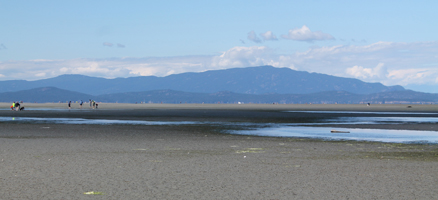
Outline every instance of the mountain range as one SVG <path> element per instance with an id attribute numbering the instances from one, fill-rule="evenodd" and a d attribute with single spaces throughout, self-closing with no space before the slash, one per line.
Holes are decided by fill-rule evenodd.
<path id="1" fill-rule="evenodd" d="M 438 102 L 438 94 L 423 93 L 407 90 L 400 86 L 385 86 L 379 83 L 368 83 L 355 79 L 338 77 L 322 74 L 297 71 L 287 68 L 277 68 L 269 66 L 237 68 L 232 69 L 208 71 L 199 73 L 185 73 L 172 75 L 165 77 L 156 77 L 152 76 L 109 79 L 91 77 L 80 75 L 62 75 L 54 78 L 32 81 L 15 80 L 11 81 L 0 81 L 0 102 L 10 102 L 18 100 L 28 102 L 57 102 L 74 101 L 94 99 L 99 102 L 138 103 L 142 102 L 161 103 L 236 103 L 240 102 L 247 103 L 434 103 Z"/>
<path id="2" fill-rule="evenodd" d="M 62 89 L 93 95 L 109 94 L 125 92 L 139 92 L 157 90 L 166 90 L 168 89 L 177 91 L 201 93 L 214 93 L 224 91 L 245 94 L 308 94 L 329 91 L 344 91 L 359 94 L 368 94 L 389 91 L 399 91 L 405 89 L 400 86 L 393 86 L 389 87 L 379 83 L 367 83 L 357 79 L 332 76 L 323 74 L 300 71 L 293 70 L 289 68 L 277 68 L 270 66 L 262 66 L 258 67 L 238 68 L 220 70 L 215 70 L 198 73 L 186 73 L 170 75 L 165 77 L 146 76 L 110 79 L 91 77 L 80 75 L 63 75 L 56 77 L 47 79 L 32 81 L 17 80 L 5 81 L 0 81 L 0 92 L 8 92 L 24 90 L 42 87 L 56 87 Z"/>

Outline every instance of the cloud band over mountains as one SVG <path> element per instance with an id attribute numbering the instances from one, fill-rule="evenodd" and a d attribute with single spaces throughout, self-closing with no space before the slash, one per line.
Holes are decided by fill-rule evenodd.
<path id="1" fill-rule="evenodd" d="M 277 67 L 286 67 L 297 70 L 321 73 L 338 76 L 356 78 L 369 82 L 380 82 L 386 85 L 434 84 L 438 84 L 438 42 L 418 42 L 410 43 L 379 42 L 369 45 L 344 45 L 315 47 L 304 51 L 291 54 L 278 54 L 274 50 L 264 46 L 241 47 L 239 46 L 231 48 L 219 55 L 211 56 L 152 57 L 138 58 L 85 59 L 55 60 L 44 60 L 8 61 L 0 62 L 0 80 L 14 80 L 18 79 L 33 80 L 48 78 L 64 74 L 80 74 L 107 78 L 141 76 L 166 76 L 172 74 L 187 72 L 200 72 L 209 70 L 266 65 L 271 65 Z"/>

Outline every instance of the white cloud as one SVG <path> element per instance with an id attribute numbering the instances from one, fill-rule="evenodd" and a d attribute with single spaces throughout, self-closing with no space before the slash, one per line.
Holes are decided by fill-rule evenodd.
<path id="1" fill-rule="evenodd" d="M 386 68 L 384 67 L 384 63 L 380 63 L 374 68 L 365 68 L 361 66 L 357 66 L 357 65 L 350 68 L 347 68 L 346 71 L 347 74 L 360 79 L 372 81 L 373 80 L 379 80 L 386 77 L 388 73 Z"/>
<path id="2" fill-rule="evenodd" d="M 259 39 L 254 31 L 250 31 L 252 32 L 249 32 L 247 38 L 252 41 L 256 43 L 260 43 L 262 42 L 260 38 Z"/>
<path id="3" fill-rule="evenodd" d="M 377 81 L 389 85 L 394 85 L 398 84 L 403 85 L 411 84 L 422 81 L 425 83 L 430 83 L 435 79 L 438 66 L 438 58 L 435 56 L 438 51 L 438 42 L 397 43 L 389 42 L 378 42 L 373 44 L 361 46 L 344 46 L 320 47 L 311 49 L 305 52 L 298 52 L 292 55 L 292 59 L 297 69 L 341 76 L 358 78 L 365 81 Z M 377 66 L 372 69 L 368 66 Z M 384 62 L 384 67 L 382 64 L 376 65 Z"/>
<path id="4" fill-rule="evenodd" d="M 213 58 L 212 66 L 214 67 L 217 66 L 226 68 L 233 67 L 240 67 L 258 65 L 263 65 L 262 58 L 269 51 L 266 47 L 262 46 L 255 46 L 251 47 L 234 47 L 220 55 Z"/>
<path id="5" fill-rule="evenodd" d="M 47 74 L 43 72 L 41 73 L 35 74 L 36 77 L 45 77 L 46 75 Z"/>
<path id="6" fill-rule="evenodd" d="M 268 31 L 264 33 L 261 33 L 260 35 L 263 39 L 263 40 L 267 41 L 268 40 L 278 40 L 276 36 L 274 35 L 272 31 Z"/>
<path id="7" fill-rule="evenodd" d="M 0 62 L 0 70 L 4 76 L 0 76 L 0 80 L 36 80 L 58 76 L 64 74 L 79 74 L 98 77 L 109 78 L 123 77 L 140 76 L 164 76 L 176 73 L 205 71 L 211 69 L 211 64 L 212 56 L 185 56 L 187 57 L 139 58 L 123 58 L 101 59 L 82 59 L 60 60 L 46 60 L 12 61 Z"/>
<path id="8" fill-rule="evenodd" d="M 438 83 L 437 79 L 438 75 L 438 69 L 436 68 L 422 68 L 420 69 L 405 69 L 397 70 L 399 69 L 390 70 L 388 75 L 387 77 L 389 80 L 396 81 L 401 85 L 417 84 L 434 84 Z"/>
<path id="9" fill-rule="evenodd" d="M 254 66 L 271 65 L 277 67 L 285 67 L 294 68 L 293 64 L 285 63 L 286 57 L 274 54 L 272 50 L 264 46 L 254 46 L 252 47 L 234 47 L 223 53 L 222 55 L 213 57 L 211 65 L 212 68 L 216 68 L 218 69 L 222 68 L 243 67 Z"/>
<path id="10" fill-rule="evenodd" d="M 301 28 L 297 28 L 290 30 L 289 31 L 287 35 L 282 35 L 281 37 L 285 39 L 295 40 L 300 41 L 306 41 L 311 42 L 317 40 L 332 40 L 335 38 L 329 34 L 318 31 L 312 32 L 307 26 L 303 25 Z"/>

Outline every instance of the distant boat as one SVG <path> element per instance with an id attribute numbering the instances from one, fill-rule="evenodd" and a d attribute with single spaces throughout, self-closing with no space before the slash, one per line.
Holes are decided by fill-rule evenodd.
<path id="1" fill-rule="evenodd" d="M 348 131 L 341 131 L 335 130 L 331 130 L 331 133 L 351 133 Z"/>

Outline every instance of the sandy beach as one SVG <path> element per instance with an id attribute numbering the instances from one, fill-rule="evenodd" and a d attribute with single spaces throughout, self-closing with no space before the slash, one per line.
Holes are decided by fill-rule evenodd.
<path id="1" fill-rule="evenodd" d="M 206 124 L 185 125 L 116 125 L 33 123 L 0 122 L 0 187 L 1 199 L 435 199 L 438 195 L 438 145 L 422 144 L 407 144 L 353 141 L 329 141 L 314 139 L 249 136 L 223 133 L 230 127 Z M 378 116 L 374 113 L 365 114 L 346 111 L 392 112 L 403 112 L 407 116 L 417 117 L 419 112 L 429 112 L 431 117 L 438 117 L 438 105 L 326 105 L 242 104 L 109 104 L 99 103 L 99 109 L 90 109 L 86 103 L 81 110 L 76 103 L 69 111 L 66 104 L 23 104 L 28 110 L 18 112 L 8 110 L 10 103 L 0 103 L 0 117 L 21 117 L 66 118 L 168 121 L 248 122 L 257 123 L 287 123 L 310 122 L 317 119 L 343 116 Z M 403 130 L 427 130 L 438 131 L 437 123 L 417 124 L 385 124 L 339 125 L 343 127 L 394 129 Z M 306 113 L 286 111 L 345 111 L 337 113 Z"/>

